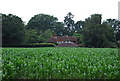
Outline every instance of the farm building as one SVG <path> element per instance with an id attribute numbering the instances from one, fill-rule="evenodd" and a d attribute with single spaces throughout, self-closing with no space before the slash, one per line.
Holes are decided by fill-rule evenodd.
<path id="1" fill-rule="evenodd" d="M 54 36 L 50 37 L 50 39 L 48 41 L 48 42 L 53 43 L 58 43 L 58 46 L 56 47 L 78 47 L 77 42 L 77 37 L 69 36 Z"/>

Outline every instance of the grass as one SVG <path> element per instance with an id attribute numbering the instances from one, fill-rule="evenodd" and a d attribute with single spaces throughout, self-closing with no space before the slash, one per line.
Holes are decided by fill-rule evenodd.
<path id="1" fill-rule="evenodd" d="M 2 69 L 3 73 L 3 78 L 6 79 L 119 79 L 120 77 L 119 69 L 120 69 L 118 60 L 120 59 L 118 55 L 118 49 L 108 48 L 3 48 L 2 51 L 3 60 L 2 58 L 3 65 Z"/>

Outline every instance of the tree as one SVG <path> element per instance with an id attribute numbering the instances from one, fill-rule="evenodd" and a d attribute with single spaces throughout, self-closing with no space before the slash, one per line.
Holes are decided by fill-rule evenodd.
<path id="1" fill-rule="evenodd" d="M 65 15 L 64 24 L 68 27 L 66 28 L 68 32 L 68 35 L 72 35 L 73 33 L 74 32 L 75 32 L 74 22 L 73 18 L 74 16 L 70 11 L 67 15 L 66 17 Z"/>
<path id="2" fill-rule="evenodd" d="M 57 36 L 61 36 L 64 35 L 64 31 L 63 27 L 64 29 L 64 24 L 61 22 L 57 22 L 55 25 L 54 32 L 55 32 Z"/>
<path id="3" fill-rule="evenodd" d="M 120 40 L 120 21 L 115 19 L 108 19 L 105 21 L 106 23 L 107 24 L 113 28 L 114 30 L 114 34 L 117 41 Z"/>
<path id="4" fill-rule="evenodd" d="M 83 44 L 82 34 L 78 33 L 74 33 L 73 36 L 77 37 L 77 43 L 79 44 Z"/>
<path id="5" fill-rule="evenodd" d="M 33 29 L 29 30 L 26 29 L 25 34 L 25 43 L 34 43 L 38 42 L 38 34 L 37 30 Z M 41 36 L 41 38 L 42 38 L 42 37 Z"/>
<path id="6" fill-rule="evenodd" d="M 101 18 L 102 20 L 101 14 L 94 14 L 92 15 L 90 16 L 92 17 L 87 18 L 85 22 L 85 27 L 83 29 L 83 33 L 82 31 L 83 37 L 83 39 L 86 46 L 91 47 L 116 47 L 116 45 L 114 43 L 115 39 L 114 38 L 114 34 L 110 33 L 114 31 L 112 31 L 112 27 L 111 29 L 106 23 L 101 23 Z"/>
<path id="7" fill-rule="evenodd" d="M 96 27 L 99 27 L 100 24 L 100 21 L 101 21 L 101 15 L 97 15 L 96 13 L 95 15 L 91 15 L 91 18 L 90 17 L 86 19 L 86 21 L 85 21 L 85 27 L 83 28 L 83 33 L 82 34 L 83 34 L 83 39 L 86 46 L 90 47 L 95 46 L 95 44 L 97 44 L 96 42 L 93 41 L 97 41 L 95 40 L 96 37 L 95 37 L 96 34 L 95 33 L 97 32 L 95 30 L 97 29 Z M 97 17 L 99 19 L 98 22 L 95 21 Z M 95 43 L 95 44 L 94 44 Z"/>
<path id="8" fill-rule="evenodd" d="M 34 34 L 27 37 L 31 37 L 28 39 L 32 39 L 33 36 L 34 41 L 32 40 L 33 41 L 27 40 L 31 43 L 35 42 L 33 43 L 38 42 L 47 42 L 51 35 L 52 36 L 53 36 L 53 32 L 58 32 L 56 33 L 60 32 L 60 31 L 62 28 L 62 23 L 61 22 L 57 22 L 58 19 L 55 17 L 49 15 L 44 14 L 40 14 L 36 15 L 30 19 L 30 20 L 27 25 L 27 29 L 31 32 L 28 34 L 32 33 Z"/>
<path id="9" fill-rule="evenodd" d="M 50 30 L 49 29 L 43 32 L 44 31 L 33 29 L 29 30 L 26 30 L 26 39 L 25 43 L 40 43 L 47 42 L 50 37 L 53 36 L 54 33 Z"/>
<path id="10" fill-rule="evenodd" d="M 84 26 L 84 21 L 77 21 L 75 24 L 75 32 L 80 33 L 82 33 L 82 30 Z"/>
<path id="11" fill-rule="evenodd" d="M 3 47 L 5 45 L 9 46 L 7 45 L 15 45 L 23 43 L 24 39 L 24 24 L 22 20 L 20 20 L 22 19 L 18 17 L 18 16 L 10 14 L 9 15 L 3 14 L 2 15 L 2 39 L 3 43 L 2 41 Z"/>
<path id="12" fill-rule="evenodd" d="M 117 47 L 116 42 L 116 40 L 114 34 L 114 29 L 105 22 L 104 21 L 101 25 L 103 28 L 102 32 L 103 30 L 106 38 L 106 39 L 103 44 L 104 44 L 104 47 Z"/>
<path id="13" fill-rule="evenodd" d="M 51 38 L 50 37 L 54 35 L 54 32 L 51 30 L 50 29 L 46 30 L 45 32 L 43 32 L 42 36 L 44 37 L 45 41 L 43 42 L 49 42 L 47 41 Z"/>
<path id="14" fill-rule="evenodd" d="M 30 29 L 36 29 L 44 31 L 48 29 L 53 30 L 55 27 L 55 25 L 58 19 L 55 17 L 49 15 L 43 14 L 40 14 L 36 15 L 30 19 L 27 25 L 27 28 Z"/>

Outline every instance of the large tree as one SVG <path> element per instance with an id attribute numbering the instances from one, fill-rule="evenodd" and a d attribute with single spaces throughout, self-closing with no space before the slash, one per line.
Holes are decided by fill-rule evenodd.
<path id="1" fill-rule="evenodd" d="M 2 14 L 2 42 L 3 46 L 6 45 L 15 45 L 23 43 L 24 37 L 24 24 L 20 17 L 19 17 L 15 15 L 9 14 L 10 15 Z"/>
<path id="2" fill-rule="evenodd" d="M 66 18 L 64 20 L 64 24 L 68 27 L 64 28 L 67 30 L 68 34 L 68 35 L 72 35 L 75 31 L 74 20 L 73 19 L 74 15 L 70 12 L 66 15 L 68 16 L 63 17 Z"/>
<path id="3" fill-rule="evenodd" d="M 110 32 L 114 32 L 113 31 L 112 27 L 109 26 L 105 23 L 101 23 L 102 16 L 100 15 L 102 14 L 95 14 L 91 15 L 91 17 L 87 18 L 84 25 L 86 26 L 83 28 L 83 32 L 82 33 L 83 35 L 83 39 L 86 46 L 91 47 L 116 47 L 116 44 L 114 43 L 115 41 L 114 34 Z"/>
<path id="4" fill-rule="evenodd" d="M 55 27 L 55 25 L 58 20 L 57 18 L 49 15 L 43 14 L 39 14 L 37 15 L 36 15 L 30 19 L 27 25 L 27 28 L 30 29 L 36 29 L 44 31 L 48 29 L 49 29 L 53 30 Z"/>

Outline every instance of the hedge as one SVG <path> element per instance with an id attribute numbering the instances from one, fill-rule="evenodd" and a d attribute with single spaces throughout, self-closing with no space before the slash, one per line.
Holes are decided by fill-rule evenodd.
<path id="1" fill-rule="evenodd" d="M 2 46 L 3 47 L 53 47 L 57 46 L 53 43 L 30 43 L 28 44 L 24 44 L 18 45 L 14 45 Z"/>

